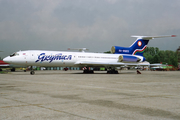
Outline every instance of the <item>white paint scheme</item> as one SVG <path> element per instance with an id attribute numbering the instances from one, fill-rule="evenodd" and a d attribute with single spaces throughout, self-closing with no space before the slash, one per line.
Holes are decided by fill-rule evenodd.
<path id="1" fill-rule="evenodd" d="M 84 52 L 75 52 L 55 51 L 48 51 L 36 50 L 20 51 L 13 54 L 3 59 L 5 62 L 17 65 L 30 66 L 31 66 L 31 74 L 34 74 L 34 72 L 32 68 L 32 66 L 41 66 L 46 67 L 44 66 L 49 66 L 53 67 L 54 66 L 59 67 L 57 66 L 66 67 L 105 67 L 111 70 L 110 71 L 110 73 L 117 73 L 119 72 L 115 70 L 115 67 L 128 66 L 133 66 L 137 65 L 146 66 L 151 64 L 143 62 L 143 60 L 145 60 L 143 56 L 127 54 L 115 54 L 95 53 L 86 53 L 83 51 L 87 48 L 82 48 L 82 51 Z M 135 60 L 139 62 L 130 63 L 118 62 L 123 60 L 119 60 L 119 57 L 123 57 L 120 55 L 130 56 L 132 56 L 127 58 L 131 58 L 136 57 Z M 148 40 L 156 38 L 169 37 L 177 37 L 174 35 L 170 35 L 172 36 L 131 36 L 133 37 L 137 37 L 137 41 L 139 39 Z M 45 60 L 41 58 L 43 57 L 39 55 L 43 53 L 50 58 L 54 57 L 56 56 L 55 61 L 54 59 L 50 60 Z M 59 54 L 65 55 L 67 56 L 65 60 L 59 59 L 61 57 Z M 143 44 L 142 43 L 138 43 L 139 46 Z M 37 61 L 40 57 L 41 61 Z M 58 54 L 58 60 L 57 58 L 56 60 L 57 56 Z M 127 60 L 125 60 L 128 62 L 131 62 Z M 68 58 L 70 58 L 69 56 L 71 56 L 71 59 Z M 135 40 L 135 42 L 133 44 L 137 42 Z M 86 69 L 84 72 L 86 73 Z M 107 71 L 108 72 L 109 74 L 109 71 Z"/>
<path id="2" fill-rule="evenodd" d="M 141 56 L 133 55 L 134 56 L 139 57 L 137 58 L 141 59 L 139 63 L 128 63 L 118 62 L 118 57 L 122 54 L 114 54 L 96 53 L 78 52 L 73 52 L 55 51 L 51 51 L 33 50 L 30 50 L 26 51 L 22 51 L 16 52 L 16 55 L 12 57 L 9 56 L 3 59 L 5 62 L 19 65 L 34 66 L 49 66 L 54 67 L 52 66 L 70 67 L 77 66 L 81 67 L 85 66 L 92 67 L 96 66 L 101 67 L 118 67 L 128 65 L 140 65 L 138 64 L 142 63 L 143 57 Z M 62 55 L 68 55 L 66 56 L 72 55 L 72 56 L 71 60 L 53 60 L 51 63 L 50 61 L 36 62 L 34 61 L 38 60 L 38 56 L 42 53 L 45 53 L 46 56 L 54 56 L 57 54 L 62 53 Z M 148 65 L 150 64 L 146 64 L 144 65 Z M 133 56 L 131 55 L 129 55 L 129 56 Z"/>

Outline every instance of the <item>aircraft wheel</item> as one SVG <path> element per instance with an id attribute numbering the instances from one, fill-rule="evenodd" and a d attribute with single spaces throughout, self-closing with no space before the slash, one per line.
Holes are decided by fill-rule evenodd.
<path id="1" fill-rule="evenodd" d="M 94 71 L 92 70 L 84 70 L 83 73 L 94 73 Z"/>
<path id="2" fill-rule="evenodd" d="M 115 74 L 118 74 L 118 71 L 116 69 Z"/>
<path id="3" fill-rule="evenodd" d="M 116 70 L 109 70 L 108 69 L 107 74 L 118 74 L 118 71 Z"/>
<path id="4" fill-rule="evenodd" d="M 33 71 L 31 71 L 30 74 L 33 75 L 36 73 Z"/>
<path id="5" fill-rule="evenodd" d="M 15 70 L 15 68 L 13 68 L 12 67 L 11 72 L 14 72 Z"/>

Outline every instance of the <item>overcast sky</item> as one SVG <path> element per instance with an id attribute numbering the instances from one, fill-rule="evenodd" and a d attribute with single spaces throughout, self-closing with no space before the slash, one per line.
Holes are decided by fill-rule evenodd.
<path id="1" fill-rule="evenodd" d="M 127 47 L 131 45 L 136 39 L 129 36 L 133 35 L 144 35 L 148 36 L 153 35 L 169 35 L 176 34 L 176 38 L 162 38 L 155 39 L 149 42 L 149 47 L 158 47 L 162 50 L 171 50 L 175 51 L 180 45 L 180 38 L 179 40 L 180 32 L 180 0 L 0 0 L 0 50 L 5 52 L 0 52 L 0 56 L 4 57 L 16 51 L 23 50 L 67 50 L 67 48 L 81 48 L 86 47 L 92 52 L 102 52 L 109 51 L 113 45 L 117 45 Z"/>

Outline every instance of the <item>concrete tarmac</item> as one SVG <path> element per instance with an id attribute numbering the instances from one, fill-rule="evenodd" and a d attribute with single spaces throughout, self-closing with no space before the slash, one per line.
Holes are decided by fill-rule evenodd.
<path id="1" fill-rule="evenodd" d="M 6 74 L 0 74 L 0 119 L 3 120 L 74 120 L 153 120 L 180 120 L 180 71 L 142 71 L 142 74 L 136 74 L 136 71 L 121 71 L 120 74 L 106 74 L 106 72 L 95 72 L 95 74 L 82 74 L 82 71 L 36 71 L 36 75 L 30 75 L 29 72 L 14 72 Z"/>

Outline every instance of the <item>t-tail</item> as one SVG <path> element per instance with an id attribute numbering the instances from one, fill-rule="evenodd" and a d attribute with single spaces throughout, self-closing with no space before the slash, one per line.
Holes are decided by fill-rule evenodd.
<path id="1" fill-rule="evenodd" d="M 148 44 L 149 40 L 156 38 L 171 37 L 176 37 L 176 35 L 172 35 L 170 36 L 133 36 L 131 37 L 136 37 L 137 39 L 130 47 L 126 47 L 114 46 L 111 48 L 111 52 L 114 54 L 123 54 L 136 55 L 143 56 L 143 54 Z"/>

